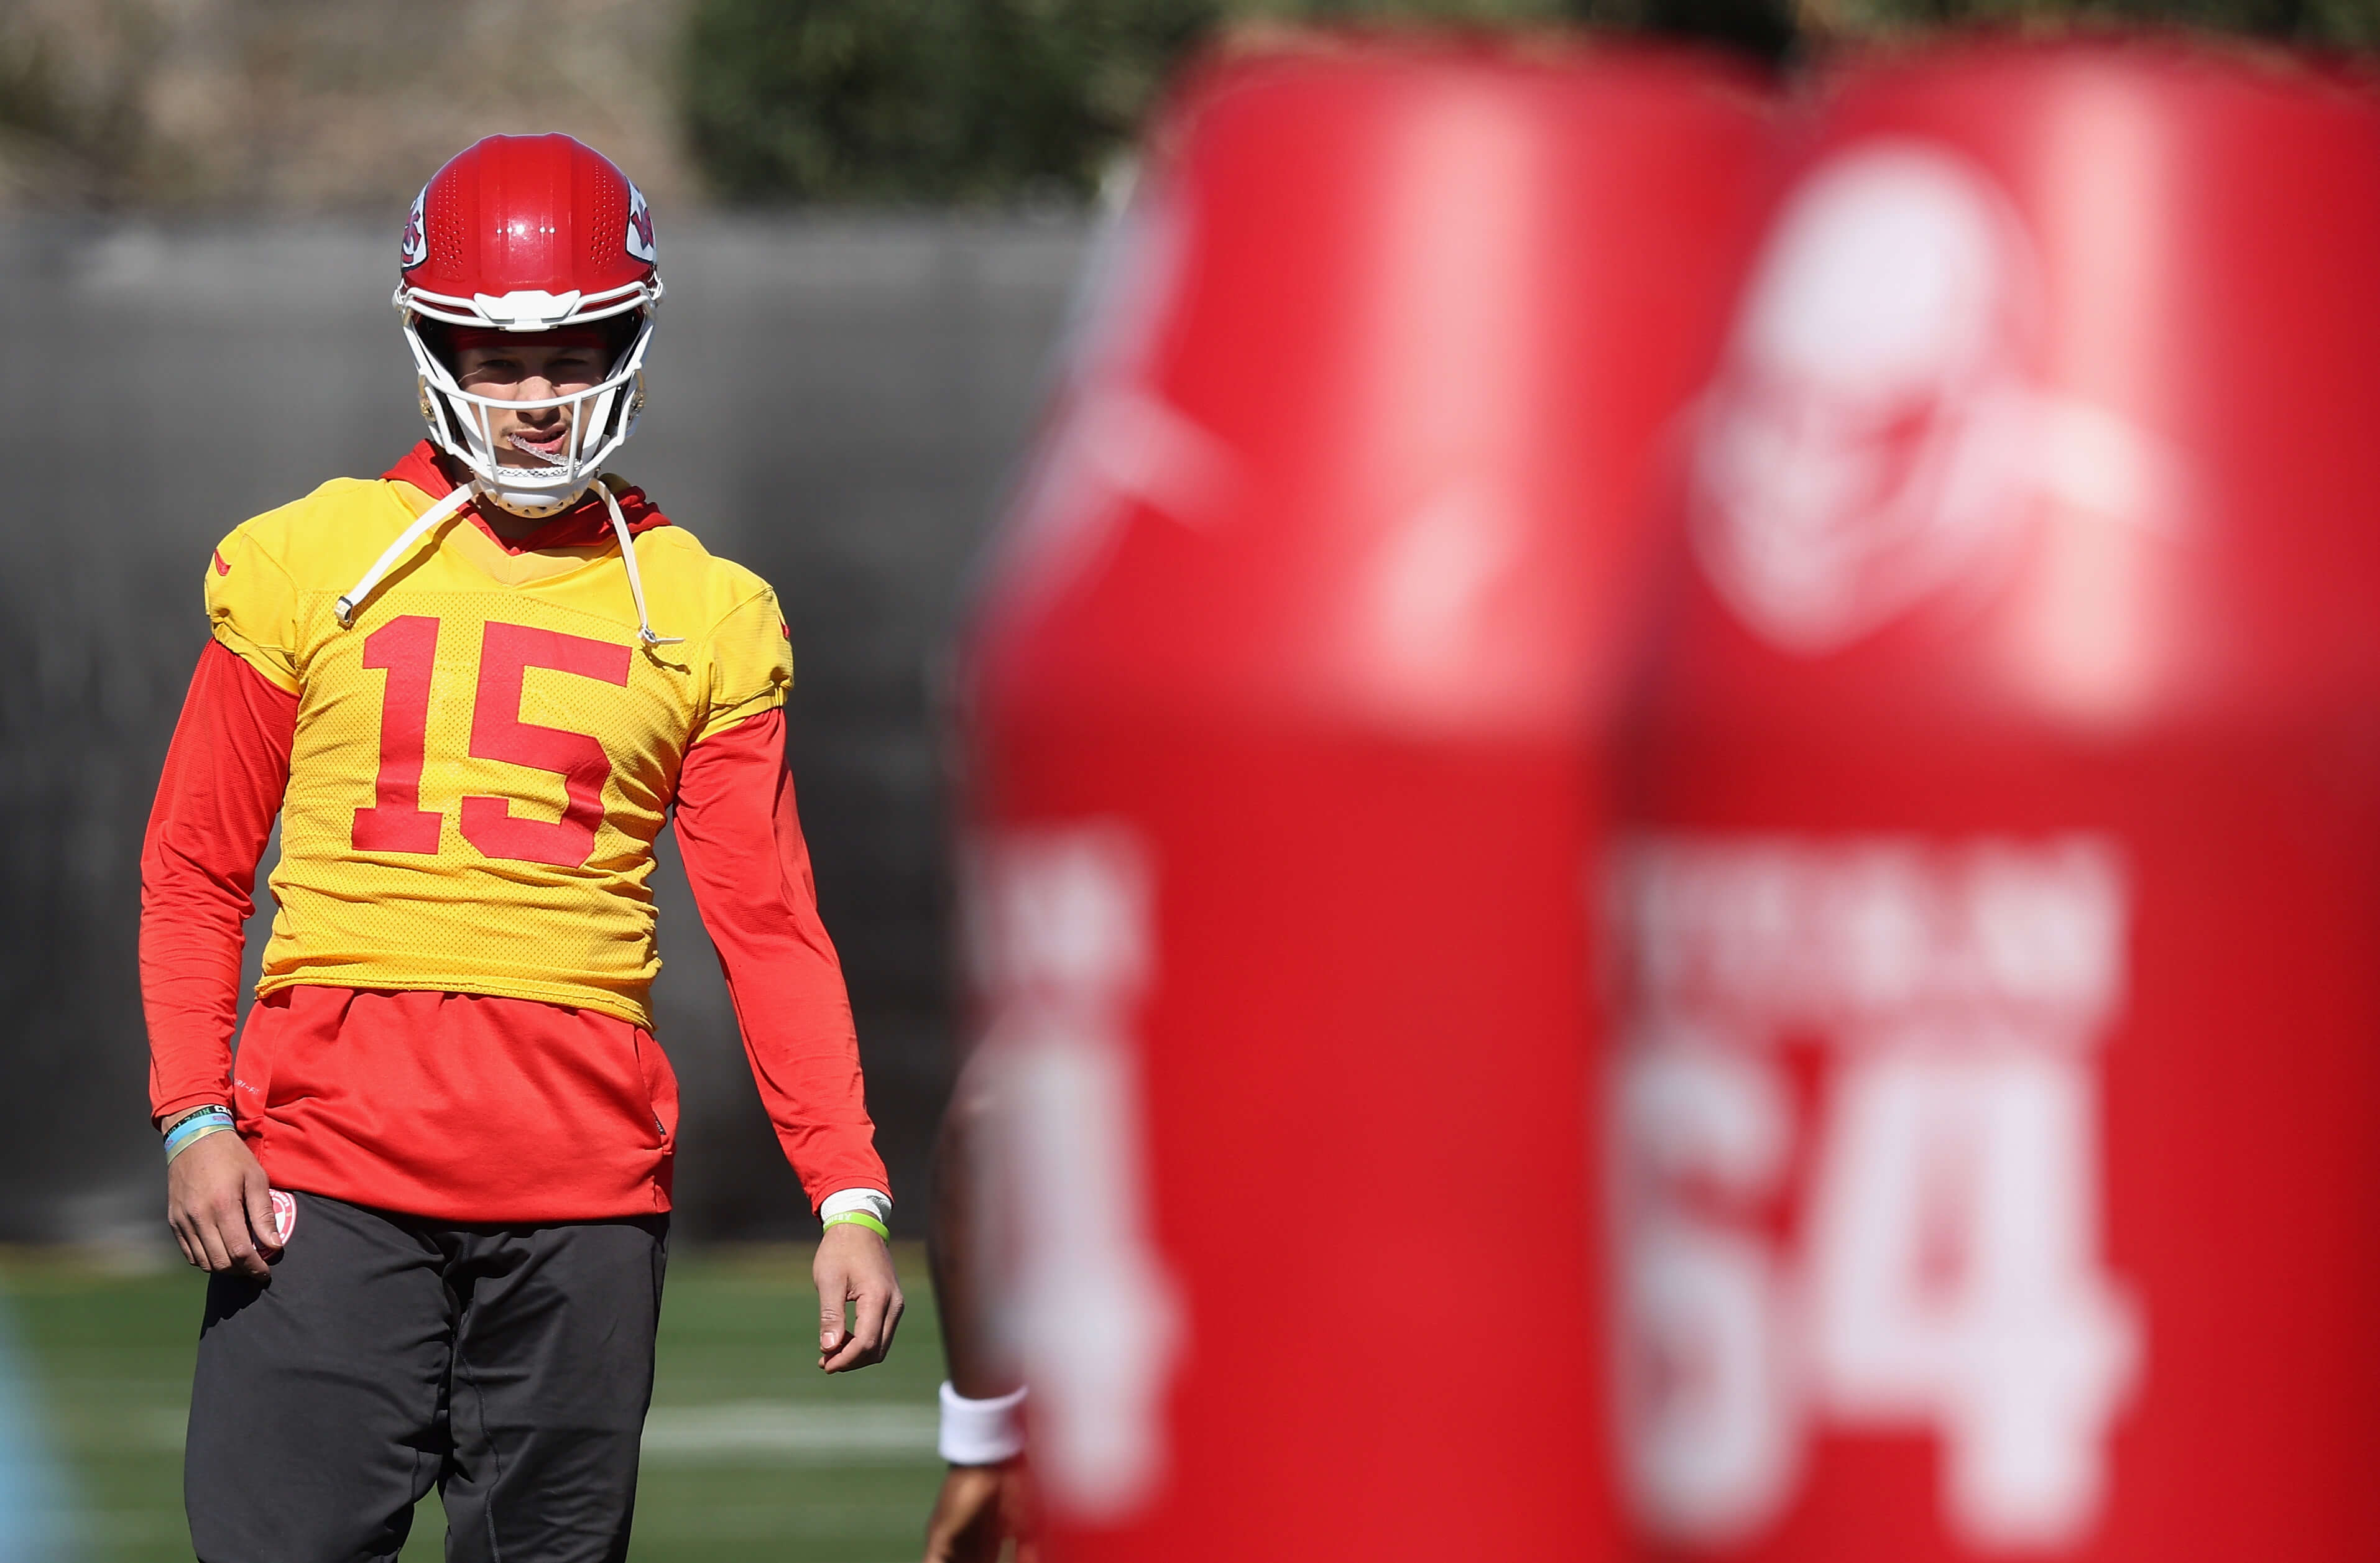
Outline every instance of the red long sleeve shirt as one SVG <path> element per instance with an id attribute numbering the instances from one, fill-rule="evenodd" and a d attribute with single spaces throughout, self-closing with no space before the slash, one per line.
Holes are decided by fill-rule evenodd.
<path id="1" fill-rule="evenodd" d="M 678 1093 L 668 1060 L 645 1029 L 599 1012 L 502 997 L 298 986 L 271 994 L 251 1008 L 234 1070 L 231 1045 L 243 935 L 257 868 L 287 783 L 298 701 L 219 644 L 203 651 L 169 752 L 144 844 L 141 985 L 152 1045 L 152 1108 L 160 1120 L 200 1104 L 226 1101 L 275 1185 L 437 1218 L 476 1221 L 583 1220 L 668 1209 Z M 674 815 L 683 860 L 727 979 L 756 1082 L 781 1142 L 814 1206 L 844 1189 L 889 1187 L 867 1112 L 851 1016 L 835 951 L 820 920 L 783 747 L 783 712 L 772 709 L 712 734 L 686 753 Z"/>

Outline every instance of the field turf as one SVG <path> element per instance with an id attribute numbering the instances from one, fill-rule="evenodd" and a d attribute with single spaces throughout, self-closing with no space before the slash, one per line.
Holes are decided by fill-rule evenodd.
<path id="1" fill-rule="evenodd" d="M 857 1374 L 828 1379 L 815 1370 L 815 1303 L 804 1249 L 682 1251 L 672 1257 L 662 1320 L 654 1414 L 648 1427 L 632 1557 L 642 1563 L 896 1563 L 920 1556 L 923 1522 L 941 1470 L 931 1450 L 935 1390 L 943 1368 L 921 1254 L 905 1247 L 899 1255 L 908 1310 L 892 1359 Z M 0 1279 L 53 1448 L 66 1468 L 82 1563 L 162 1563 L 191 1557 L 181 1508 L 179 1450 L 203 1283 L 193 1271 L 127 1275 L 74 1256 L 19 1250 L 0 1255 Z M 429 1563 L 443 1554 L 435 1493 L 421 1505 L 404 1563 Z"/>

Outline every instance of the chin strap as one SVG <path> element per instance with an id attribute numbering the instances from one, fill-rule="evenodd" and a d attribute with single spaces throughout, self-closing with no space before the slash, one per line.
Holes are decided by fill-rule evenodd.
<path id="1" fill-rule="evenodd" d="M 589 485 L 605 503 L 614 534 L 619 543 L 639 623 L 638 635 L 642 643 L 649 648 L 684 643 L 684 637 L 659 636 L 650 625 L 641 585 L 640 574 L 632 538 L 620 505 L 607 485 L 598 477 Z"/>
<path id="2" fill-rule="evenodd" d="M 425 535 L 461 511 L 477 494 L 475 483 L 459 486 L 424 512 L 391 543 L 349 591 L 337 600 L 334 609 L 338 622 L 343 628 L 352 627 L 354 615 L 372 591 Z"/>

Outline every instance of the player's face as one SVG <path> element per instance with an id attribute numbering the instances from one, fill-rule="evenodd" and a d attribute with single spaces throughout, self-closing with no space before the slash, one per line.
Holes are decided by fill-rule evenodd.
<path id="1" fill-rule="evenodd" d="M 460 345 L 455 351 L 455 372 L 462 388 L 494 400 L 533 402 L 577 394 L 601 382 L 610 366 L 603 347 L 576 333 L 526 336 L 493 344 Z M 567 449 L 577 406 L 566 405 L 518 410 L 494 409 L 490 415 L 492 442 L 501 464 L 533 467 L 555 465 Z"/>

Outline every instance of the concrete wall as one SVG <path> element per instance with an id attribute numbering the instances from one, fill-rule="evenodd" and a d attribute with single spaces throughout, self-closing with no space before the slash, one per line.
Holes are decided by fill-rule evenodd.
<path id="1" fill-rule="evenodd" d="M 394 235 L 356 226 L 16 220 L 0 224 L 0 1027 L 18 1125 L 0 1145 L 0 1239 L 161 1234 L 162 1179 L 145 1114 L 145 1051 L 135 975 L 139 839 L 173 719 L 204 631 L 198 580 L 211 546 L 229 527 L 338 474 L 376 475 L 419 435 L 408 363 L 389 309 Z M 681 223 L 664 236 L 665 302 L 644 426 L 616 465 L 714 549 L 755 567 L 779 587 L 796 641 L 792 751 L 825 915 L 846 962 L 881 1140 L 912 1224 L 922 1203 L 924 1148 L 949 1071 L 949 1001 L 937 687 L 968 564 L 1027 432 L 1086 233 L 1076 220 L 993 222 L 939 217 Z M 807 1216 L 759 1110 L 717 972 L 674 858 L 664 850 L 658 1029 L 686 1084 L 681 1230 L 715 1237 L 793 1232 Z"/>

